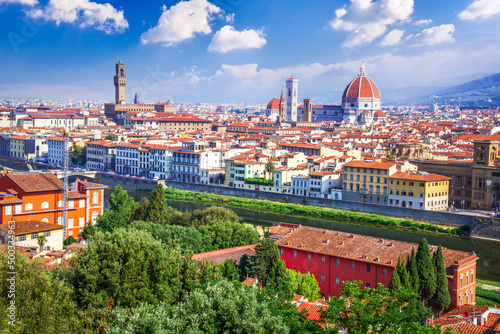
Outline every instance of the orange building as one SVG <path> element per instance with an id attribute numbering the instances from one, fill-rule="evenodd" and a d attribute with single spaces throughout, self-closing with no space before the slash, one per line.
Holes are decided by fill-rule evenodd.
<path id="1" fill-rule="evenodd" d="M 38 221 L 63 225 L 63 214 L 64 204 L 62 191 L 63 184 L 53 173 L 6 173 L 0 179 L 0 224 L 5 224 L 9 221 Z M 76 179 L 68 193 L 67 220 L 64 235 L 65 239 L 71 235 L 78 239 L 81 232 L 86 224 L 95 222 L 98 215 L 103 213 L 103 190 L 106 186 Z"/>

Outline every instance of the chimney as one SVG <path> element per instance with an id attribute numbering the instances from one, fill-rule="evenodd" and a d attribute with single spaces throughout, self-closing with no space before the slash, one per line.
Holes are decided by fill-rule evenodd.
<path id="1" fill-rule="evenodd" d="M 331 241 L 328 239 L 327 239 L 323 242 L 327 244 Z"/>

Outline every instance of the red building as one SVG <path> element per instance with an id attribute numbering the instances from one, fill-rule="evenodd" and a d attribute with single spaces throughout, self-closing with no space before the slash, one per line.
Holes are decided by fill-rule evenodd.
<path id="1" fill-rule="evenodd" d="M 340 296 L 343 281 L 360 280 L 364 282 L 363 286 L 375 288 L 379 282 L 387 287 L 400 255 L 402 260 L 406 260 L 413 247 L 417 250 L 418 245 L 404 242 L 383 239 L 334 231 L 302 226 L 295 227 L 285 224 L 270 229 L 270 235 L 280 239 L 276 242 L 280 252 L 281 258 L 285 263 L 287 268 L 302 272 L 311 272 L 319 283 L 320 291 L 325 297 Z M 449 282 L 448 288 L 451 296 L 451 309 L 461 305 L 475 303 L 475 284 L 476 262 L 478 258 L 476 254 L 447 249 L 442 249 Z M 437 251 L 437 247 L 430 246 L 431 252 Z M 278 233 L 273 233 L 275 229 Z"/>

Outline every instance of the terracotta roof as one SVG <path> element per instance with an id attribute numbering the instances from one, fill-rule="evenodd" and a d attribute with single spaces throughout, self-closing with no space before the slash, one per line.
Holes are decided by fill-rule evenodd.
<path id="1" fill-rule="evenodd" d="M 451 180 L 451 178 L 444 176 L 436 174 L 426 174 L 407 172 L 397 172 L 389 176 L 390 179 L 402 179 L 406 180 L 423 181 L 447 181 Z"/>
<path id="2" fill-rule="evenodd" d="M 358 167 L 363 168 L 384 169 L 388 169 L 396 165 L 394 162 L 383 162 L 385 163 L 375 162 L 355 161 L 351 161 L 344 164 L 343 167 Z"/>
<path id="3" fill-rule="evenodd" d="M 278 98 L 274 98 L 268 103 L 267 108 L 269 110 L 278 110 L 279 108 L 280 100 Z"/>
<path id="4" fill-rule="evenodd" d="M 298 305 L 297 309 L 298 313 L 305 309 L 307 319 L 316 321 L 320 321 L 321 319 L 320 314 L 320 310 L 328 308 L 329 307 L 321 305 L 318 303 L 316 303 L 305 301 L 301 302 L 297 302 L 296 305 Z"/>
<path id="5" fill-rule="evenodd" d="M 69 191 L 68 193 L 68 197 L 69 199 L 80 198 L 84 198 L 87 196 L 83 193 L 78 192 L 80 191 Z"/>
<path id="6" fill-rule="evenodd" d="M 214 251 L 196 254 L 192 256 L 193 261 L 194 260 L 202 261 L 207 259 L 211 261 L 215 264 L 223 264 L 226 259 L 233 259 L 238 264 L 241 257 L 245 254 L 249 256 L 255 255 L 255 248 L 257 244 L 236 247 Z"/>
<path id="7" fill-rule="evenodd" d="M 65 226 L 55 224 L 37 221 L 24 221 L 22 222 L 15 222 L 15 235 L 21 235 L 52 230 L 61 229 Z M 0 229 L 6 232 L 11 230 L 8 224 L 0 224 Z"/>
<path id="8" fill-rule="evenodd" d="M 369 78 L 365 76 L 358 76 L 352 80 L 347 86 L 343 94 L 343 99 L 348 98 L 356 98 L 360 97 L 365 98 L 380 98 L 380 93 L 375 83 Z"/>
<path id="9" fill-rule="evenodd" d="M 495 331 L 489 328 L 484 327 L 475 325 L 467 322 L 463 322 L 459 323 L 450 325 L 443 325 L 442 328 L 442 333 L 444 333 L 449 327 L 453 333 L 468 334 L 495 334 Z"/>
<path id="10" fill-rule="evenodd" d="M 80 184 L 87 188 L 101 188 L 103 189 L 108 187 L 108 186 L 101 184 L 87 181 L 83 180 L 79 180 Z"/>
<path id="11" fill-rule="evenodd" d="M 4 178 L 0 179 L 0 188 L 3 180 L 10 179 L 17 185 L 25 192 L 57 191 L 62 189 L 62 182 L 55 174 L 51 173 L 11 173 L 4 176 Z"/>
<path id="12" fill-rule="evenodd" d="M 418 249 L 418 244 L 409 243 L 372 237 L 303 226 L 299 226 L 276 242 L 278 246 L 334 256 L 354 260 L 379 264 L 391 267 L 396 267 L 399 255 L 402 260 L 406 260 L 411 253 L 412 248 Z M 444 261 L 447 268 L 452 266 L 456 262 L 473 257 L 478 258 L 475 254 L 444 248 L 443 253 Z M 431 247 L 431 252 L 438 249 L 435 247 Z"/>

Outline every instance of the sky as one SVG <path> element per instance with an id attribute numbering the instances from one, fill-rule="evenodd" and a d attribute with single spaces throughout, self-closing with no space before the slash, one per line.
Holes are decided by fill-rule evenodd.
<path id="1" fill-rule="evenodd" d="M 345 86 L 358 74 L 361 61 L 365 62 L 366 72 L 380 88 L 383 102 L 384 92 L 396 89 L 429 86 L 446 87 L 500 72 L 500 0 L 209 0 L 168 1 L 32 0 L 0 0 L 0 97 L 18 97 L 52 99 L 87 99 L 114 101 L 114 64 L 120 59 L 125 64 L 127 77 L 126 98 L 130 103 L 137 92 L 142 102 L 162 102 L 169 98 L 179 102 L 232 103 L 266 104 L 271 98 L 279 96 L 287 77 L 299 78 L 299 98 L 312 98 L 315 103 L 339 103 Z"/>

